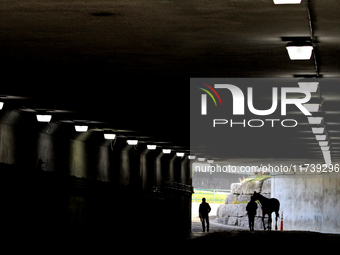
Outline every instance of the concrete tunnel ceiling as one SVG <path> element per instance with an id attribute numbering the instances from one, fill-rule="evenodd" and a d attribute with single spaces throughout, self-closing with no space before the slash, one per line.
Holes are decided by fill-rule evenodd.
<path id="1" fill-rule="evenodd" d="M 20 98 L 3 98 L 6 103 L 3 111 L 14 109 L 50 109 L 66 111 L 55 114 L 54 119 L 59 121 L 61 125 L 71 125 L 66 121 L 83 120 L 98 122 L 93 128 L 119 130 L 141 136 L 151 137 L 157 141 L 189 151 L 190 143 L 190 129 L 189 110 L 190 106 L 189 77 L 198 77 L 291 78 L 295 83 L 302 77 L 316 75 L 313 58 L 305 61 L 291 61 L 287 54 L 285 37 L 310 37 L 307 10 L 307 0 L 297 5 L 274 5 L 272 0 L 198 1 L 147 0 L 87 1 L 8 1 L 2 2 L 0 13 L 0 54 L 3 84 L 0 94 Z M 321 79 L 325 80 L 322 86 L 323 108 L 327 128 L 332 145 L 333 162 L 340 160 L 340 90 L 337 84 L 340 73 L 340 61 L 337 56 L 340 51 L 340 3 L 335 0 L 310 0 L 310 5 L 316 45 L 315 50 Z M 309 160 L 322 160 L 322 154 L 305 117 L 297 127 L 284 136 L 271 136 L 269 140 L 262 137 L 263 133 L 253 137 L 250 132 L 240 140 L 236 140 L 231 132 L 225 142 L 240 148 L 226 151 L 219 159 L 238 164 L 242 162 L 294 162 L 298 159 Z M 259 155 L 259 146 L 266 149 Z M 265 103 L 269 98 L 258 99 Z"/>

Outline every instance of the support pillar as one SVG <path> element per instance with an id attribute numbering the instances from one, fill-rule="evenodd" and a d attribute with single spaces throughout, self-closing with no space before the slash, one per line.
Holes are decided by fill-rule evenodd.
<path id="1" fill-rule="evenodd" d="M 127 187 L 134 189 L 140 189 L 141 187 L 139 180 L 140 180 L 140 154 L 135 146 L 131 145 L 126 145 L 121 152 L 120 171 L 119 178 L 119 182 L 120 186 Z"/>
<path id="2" fill-rule="evenodd" d="M 155 150 L 148 150 L 147 148 L 141 153 L 140 158 L 140 168 L 141 186 L 143 190 L 152 190 L 153 188 L 154 182 L 154 178 L 156 165 L 156 161 L 158 154 Z"/>
<path id="3" fill-rule="evenodd" d="M 189 184 L 190 176 L 190 170 L 189 165 L 190 161 L 186 156 L 183 160 L 182 158 L 181 167 L 181 183 L 185 184 L 190 185 L 192 184 Z"/>
<path id="4" fill-rule="evenodd" d="M 158 190 L 162 189 L 162 183 L 165 181 L 169 181 L 169 175 L 170 161 L 172 157 L 172 155 L 170 154 L 165 154 L 162 152 L 157 156 L 156 161 L 155 181 L 155 185 Z"/>

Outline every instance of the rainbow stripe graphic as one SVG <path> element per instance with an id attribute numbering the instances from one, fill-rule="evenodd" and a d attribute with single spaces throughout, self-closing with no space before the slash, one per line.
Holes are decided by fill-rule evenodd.
<path id="1" fill-rule="evenodd" d="M 222 102 L 220 97 L 216 90 L 214 88 L 207 84 L 199 82 L 196 83 L 199 83 L 205 86 L 211 90 L 217 97 L 222 107 Z M 215 104 L 216 107 L 217 105 L 216 101 L 212 93 L 206 89 L 199 87 L 197 87 L 207 93 L 213 100 Z"/>

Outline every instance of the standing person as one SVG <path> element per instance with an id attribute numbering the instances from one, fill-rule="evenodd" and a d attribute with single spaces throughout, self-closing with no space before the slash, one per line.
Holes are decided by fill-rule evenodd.
<path id="1" fill-rule="evenodd" d="M 247 204 L 246 209 L 246 210 L 248 214 L 249 225 L 250 231 L 254 231 L 254 220 L 256 213 L 257 208 L 257 204 L 254 199 L 252 195 L 251 197 L 251 201 Z"/>
<path id="2" fill-rule="evenodd" d="M 209 232 L 209 214 L 211 210 L 209 203 L 206 203 L 206 199 L 204 198 L 202 198 L 202 202 L 199 207 L 199 216 L 202 223 L 203 232 L 205 232 L 205 223 L 206 221 L 207 228 L 207 232 Z"/>

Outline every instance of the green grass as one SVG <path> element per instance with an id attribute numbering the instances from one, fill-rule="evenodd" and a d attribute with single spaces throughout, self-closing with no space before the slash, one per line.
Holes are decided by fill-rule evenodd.
<path id="1" fill-rule="evenodd" d="M 225 204 L 226 194 L 216 194 L 215 192 L 215 203 L 214 200 L 214 193 L 210 191 L 206 191 L 198 190 L 192 195 L 192 202 L 196 202 L 198 203 L 202 202 L 202 198 L 206 198 L 206 202 L 208 203 Z"/>

